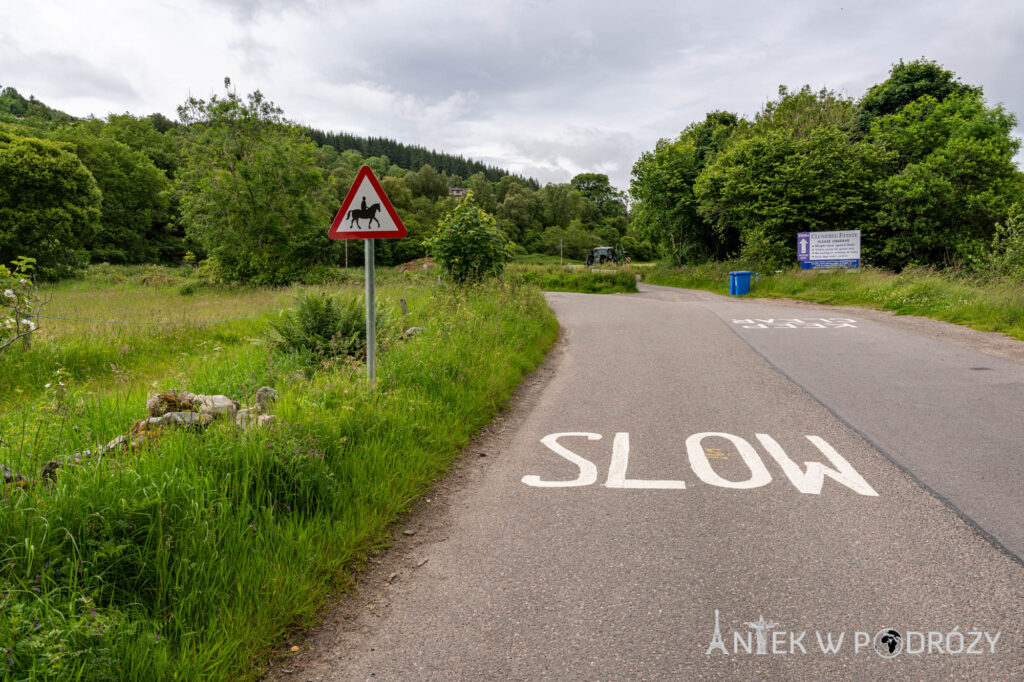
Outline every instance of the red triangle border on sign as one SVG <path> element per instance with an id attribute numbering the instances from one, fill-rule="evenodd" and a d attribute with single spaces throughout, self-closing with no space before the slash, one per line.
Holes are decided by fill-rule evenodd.
<path id="1" fill-rule="evenodd" d="M 371 168 L 364 165 L 360 169 L 340 209 L 334 219 L 328 233 L 328 237 L 332 239 L 367 239 L 390 238 L 405 238 L 408 232 Z M 393 221 L 397 229 L 392 231 L 382 231 L 350 230 L 342 229 L 341 224 L 354 200 L 358 189 L 364 179 L 368 179 L 377 195 L 383 208 Z"/>

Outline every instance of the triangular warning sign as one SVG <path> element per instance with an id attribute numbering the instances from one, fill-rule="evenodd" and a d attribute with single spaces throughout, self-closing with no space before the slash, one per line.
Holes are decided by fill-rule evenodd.
<path id="1" fill-rule="evenodd" d="M 332 239 L 358 239 L 401 238 L 407 236 L 407 230 L 371 169 L 364 165 L 360 169 L 339 211 L 331 224 L 328 235 Z"/>

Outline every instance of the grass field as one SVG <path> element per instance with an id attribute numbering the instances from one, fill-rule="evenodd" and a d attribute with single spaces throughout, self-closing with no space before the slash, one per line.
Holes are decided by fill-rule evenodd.
<path id="1" fill-rule="evenodd" d="M 368 387 L 361 364 L 275 350 L 269 343 L 268 321 L 301 291 L 360 294 L 359 272 L 327 287 L 208 289 L 195 284 L 186 271 L 106 267 L 81 280 L 49 287 L 46 316 L 175 324 L 118 324 L 46 319 L 30 349 L 0 355 L 0 463 L 35 478 L 42 462 L 108 442 L 144 416 L 147 395 L 168 388 L 227 395 L 249 405 L 260 385 L 277 388 L 276 426 L 246 432 L 217 422 L 200 433 L 168 430 L 138 449 L 59 469 L 53 484 L 0 488 L 0 678 L 70 680 L 253 679 L 286 631 L 309 622 L 327 595 L 345 588 L 360 560 L 387 540 L 387 529 L 448 465 L 469 438 L 492 418 L 524 375 L 539 363 L 557 335 L 557 324 L 536 288 L 515 277 L 462 292 L 437 283 L 436 277 L 380 271 L 378 301 L 391 320 L 379 360 L 378 387 Z M 401 341 L 400 331 L 415 325 L 425 331 Z M 409 315 L 402 317 L 398 298 L 408 301 Z M 214 324 L 199 323 L 226 318 L 248 318 Z"/>
<path id="2" fill-rule="evenodd" d="M 513 263 L 517 264 L 532 265 L 583 265 L 583 261 L 565 257 L 553 256 L 545 254 L 521 254 L 513 257 Z"/>
<path id="3" fill-rule="evenodd" d="M 507 268 L 508 276 L 520 278 L 544 291 L 568 291 L 588 293 L 636 293 L 636 274 L 629 268 L 620 268 L 612 266 L 599 267 L 543 265 L 512 264 Z"/>
<path id="4" fill-rule="evenodd" d="M 1024 340 L 1024 282 L 993 278 L 961 276 L 924 269 L 909 269 L 897 274 L 870 268 L 847 271 L 802 271 L 794 269 L 778 273 L 759 273 L 759 282 L 752 284 L 750 296 L 790 298 L 827 304 L 862 306 L 893 311 L 897 314 L 922 316 L 964 325 L 980 330 L 1000 332 Z M 653 284 L 702 289 L 728 295 L 728 271 L 750 269 L 738 263 L 709 263 L 703 265 L 674 268 L 660 266 L 643 271 L 643 281 Z"/>

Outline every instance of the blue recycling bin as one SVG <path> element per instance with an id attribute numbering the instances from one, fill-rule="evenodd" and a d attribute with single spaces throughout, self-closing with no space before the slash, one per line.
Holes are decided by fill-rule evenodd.
<path id="1" fill-rule="evenodd" d="M 730 281 L 729 294 L 732 296 L 743 296 L 749 293 L 751 281 L 751 277 L 754 275 L 753 271 L 730 271 Z"/>

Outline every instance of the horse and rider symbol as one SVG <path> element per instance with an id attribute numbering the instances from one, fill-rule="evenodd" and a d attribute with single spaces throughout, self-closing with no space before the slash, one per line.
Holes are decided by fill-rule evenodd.
<path id="1" fill-rule="evenodd" d="M 362 229 L 359 221 L 362 219 L 369 219 L 367 230 L 375 221 L 380 228 L 381 224 L 376 217 L 377 212 L 381 209 L 380 203 L 375 203 L 367 207 L 366 198 L 362 196 L 361 203 L 361 208 L 349 210 L 345 218 L 350 221 L 349 226 L 351 228 L 353 223 L 357 229 Z"/>

